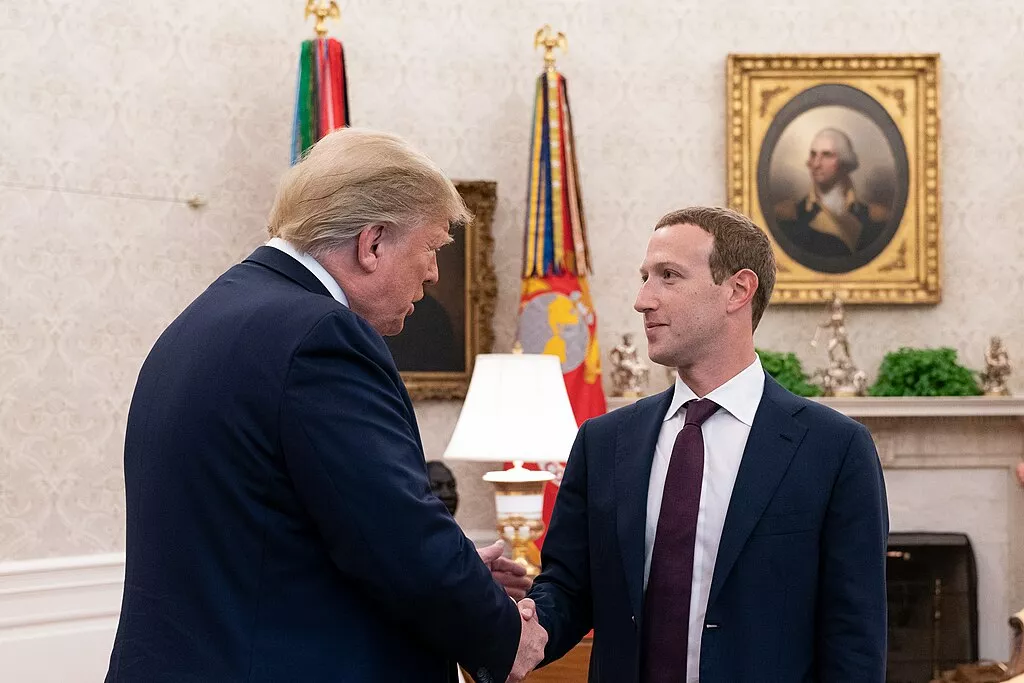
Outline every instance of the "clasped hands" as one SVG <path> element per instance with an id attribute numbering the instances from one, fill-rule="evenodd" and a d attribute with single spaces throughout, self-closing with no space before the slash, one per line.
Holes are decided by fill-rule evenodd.
<path id="1" fill-rule="evenodd" d="M 532 599 L 525 599 L 526 593 L 532 585 L 532 579 L 526 576 L 526 568 L 503 555 L 504 543 L 500 540 L 489 546 L 478 550 L 481 559 L 491 572 L 494 578 L 517 603 L 521 620 L 521 634 L 515 661 L 506 683 L 519 683 L 542 661 L 548 637 L 547 633 L 536 617 L 536 607 Z"/>

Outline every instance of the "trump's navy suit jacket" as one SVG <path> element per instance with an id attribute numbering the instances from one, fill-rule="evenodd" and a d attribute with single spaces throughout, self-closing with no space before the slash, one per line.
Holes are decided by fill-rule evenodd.
<path id="1" fill-rule="evenodd" d="M 883 683 L 886 652 L 885 552 L 889 528 L 882 470 L 870 436 L 865 427 L 818 403 L 794 396 L 768 377 L 745 448 L 728 511 L 715 567 L 701 645 L 700 680 L 705 683 Z M 529 596 L 536 601 L 541 624 L 548 629 L 547 662 L 562 656 L 590 630 L 595 630 L 589 680 L 604 683 L 636 683 L 640 678 L 647 494 L 655 446 L 673 389 L 584 423 L 569 458 L 542 553 L 543 570 Z"/>
<path id="2" fill-rule="evenodd" d="M 430 493 L 414 410 L 383 340 L 365 321 L 332 298 L 322 284 L 295 259 L 273 248 L 263 247 L 215 281 L 161 335 L 141 369 L 128 420 L 124 460 L 127 498 L 127 561 L 122 611 L 106 680 L 159 682 L 301 681 L 446 683 L 454 678 L 456 660 L 481 680 L 504 681 L 514 660 L 520 631 L 519 611 L 491 576 L 442 503 Z"/>

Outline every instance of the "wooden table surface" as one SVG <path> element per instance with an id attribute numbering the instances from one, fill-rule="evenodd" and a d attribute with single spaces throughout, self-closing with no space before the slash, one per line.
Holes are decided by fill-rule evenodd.
<path id="1" fill-rule="evenodd" d="M 582 642 L 561 659 L 547 666 L 532 673 L 525 679 L 527 683 L 587 683 L 589 662 L 592 646 L 591 638 L 585 638 Z"/>

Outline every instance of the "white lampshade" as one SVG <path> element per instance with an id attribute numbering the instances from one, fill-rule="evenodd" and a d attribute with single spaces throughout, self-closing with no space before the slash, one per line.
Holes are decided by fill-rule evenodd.
<path id="1" fill-rule="evenodd" d="M 481 354 L 476 357 L 472 378 L 454 433 L 443 457 L 451 460 L 490 461 L 561 462 L 566 460 L 577 432 L 577 426 L 565 387 L 559 359 L 554 355 L 515 353 L 511 354 Z"/>

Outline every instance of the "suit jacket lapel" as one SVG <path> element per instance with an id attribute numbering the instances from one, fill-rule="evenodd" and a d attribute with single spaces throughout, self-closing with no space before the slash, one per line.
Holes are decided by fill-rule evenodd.
<path id="1" fill-rule="evenodd" d="M 806 428 L 794 419 L 792 415 L 802 407 L 787 391 L 766 375 L 764 392 L 750 431 L 731 498 L 720 542 L 708 605 L 713 604 L 749 537 L 773 496 L 789 466 L 795 452 L 806 432 Z"/>
<path id="2" fill-rule="evenodd" d="M 629 596 L 635 617 L 639 620 L 641 616 L 645 555 L 645 528 L 649 482 L 654 453 L 666 411 L 672 399 L 674 388 L 637 402 L 627 409 L 629 413 L 619 424 L 616 436 L 615 461 L 615 496 L 617 503 L 617 530 Z"/>

